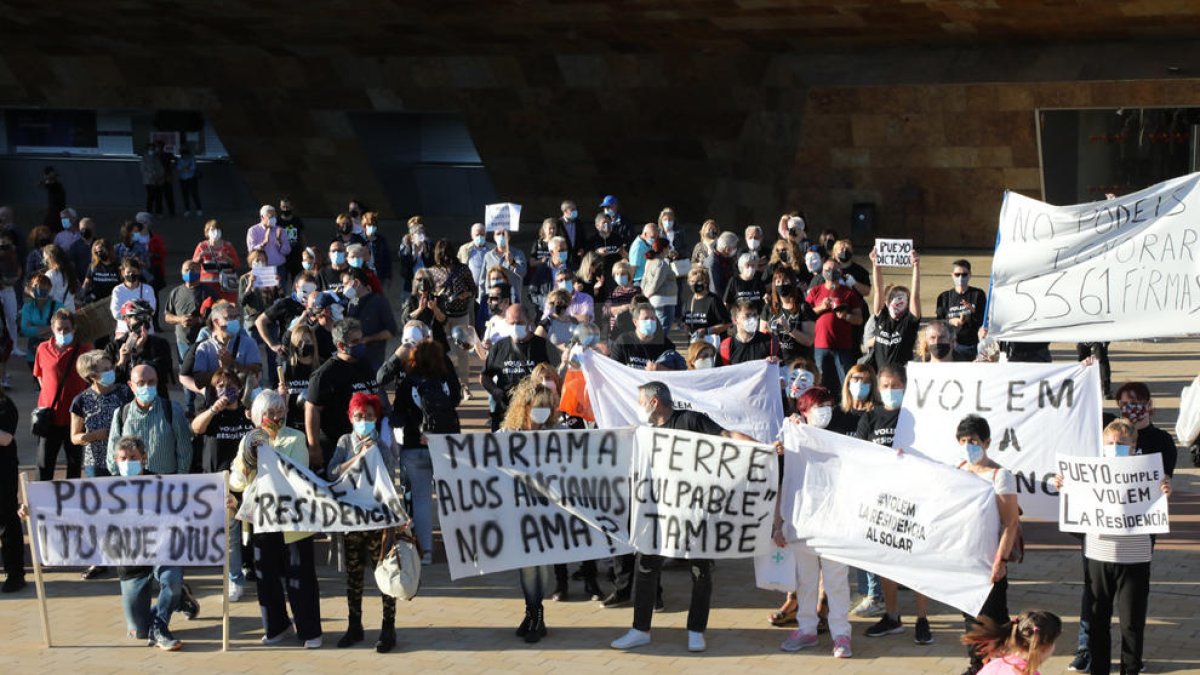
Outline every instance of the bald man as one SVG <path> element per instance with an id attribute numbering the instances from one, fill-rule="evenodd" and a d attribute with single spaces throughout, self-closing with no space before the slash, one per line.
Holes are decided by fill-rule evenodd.
<path id="1" fill-rule="evenodd" d="M 140 364 L 131 369 L 129 385 L 134 394 L 134 399 L 123 406 L 114 414 L 110 429 L 106 462 L 111 475 L 120 475 L 116 461 L 117 441 L 126 435 L 142 439 L 148 454 L 143 466 L 146 472 L 162 475 L 187 473 L 192 465 L 192 432 L 182 407 L 168 398 L 159 396 L 157 372 L 153 366 Z"/>

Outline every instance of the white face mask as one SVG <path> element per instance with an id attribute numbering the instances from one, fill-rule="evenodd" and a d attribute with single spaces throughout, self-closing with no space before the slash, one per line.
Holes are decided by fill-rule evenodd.
<path id="1" fill-rule="evenodd" d="M 545 424 L 550 417 L 552 412 L 551 408 L 541 407 L 535 407 L 530 410 L 530 420 L 536 424 Z"/>
<path id="2" fill-rule="evenodd" d="M 215 242 L 221 239 L 222 233 L 220 229 L 215 229 L 210 231 L 208 237 L 210 241 Z"/>
<path id="3" fill-rule="evenodd" d="M 739 324 L 743 331 L 749 333 L 757 332 L 759 325 L 759 320 L 757 316 L 752 317 L 748 317 L 741 320 Z"/>
<path id="4" fill-rule="evenodd" d="M 746 240 L 749 250 L 753 251 L 757 251 L 761 245 L 761 239 L 754 238 L 752 239 L 748 239 Z"/>
<path id="5" fill-rule="evenodd" d="M 831 406 L 821 406 L 810 410 L 807 415 L 808 423 L 812 426 L 823 429 L 827 427 L 832 418 L 833 411 Z"/>
<path id="6" fill-rule="evenodd" d="M 714 357 L 706 357 L 702 358 L 696 359 L 694 363 L 695 369 L 710 369 L 714 367 L 715 361 Z"/>
<path id="7" fill-rule="evenodd" d="M 512 326 L 511 334 L 514 339 L 518 341 L 524 340 L 528 333 L 528 328 L 526 325 L 521 324 Z"/>
<path id="8" fill-rule="evenodd" d="M 636 411 L 637 420 L 639 424 L 644 425 L 649 424 L 651 415 L 650 411 L 643 407 L 639 406 Z"/>

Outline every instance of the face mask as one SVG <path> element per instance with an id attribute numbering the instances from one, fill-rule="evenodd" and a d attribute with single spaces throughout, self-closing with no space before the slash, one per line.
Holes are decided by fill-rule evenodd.
<path id="1" fill-rule="evenodd" d="M 775 286 L 777 293 L 781 296 L 787 296 L 791 295 L 794 289 L 794 285 L 787 283 L 782 284 L 778 284 Z"/>
<path id="2" fill-rule="evenodd" d="M 901 295 L 893 298 L 888 304 L 889 314 L 893 320 L 899 319 L 907 310 L 908 306 L 908 297 Z"/>
<path id="3" fill-rule="evenodd" d="M 554 305 L 552 308 L 554 315 L 560 315 L 567 311 L 567 305 Z"/>
<path id="4" fill-rule="evenodd" d="M 696 359 L 694 363 L 695 369 L 712 369 L 715 365 L 715 357 L 705 357 L 703 358 Z"/>
<path id="5" fill-rule="evenodd" d="M 1142 402 L 1133 402 L 1120 405 L 1121 415 L 1129 421 L 1135 424 L 1140 422 L 1147 418 L 1148 414 L 1148 408 L 1146 404 Z"/>
<path id="6" fill-rule="evenodd" d="M 639 320 L 638 325 L 638 332 L 647 336 L 654 334 L 657 326 L 657 323 L 655 319 L 645 319 L 643 320 Z"/>
<path id="7" fill-rule="evenodd" d="M 821 406 L 810 410 L 808 416 L 808 423 L 812 426 L 823 429 L 827 427 L 831 420 L 833 412 L 831 406 Z"/>
<path id="8" fill-rule="evenodd" d="M 292 211 L 291 209 L 281 209 L 279 210 L 279 214 L 285 218 L 290 218 Z"/>
<path id="9" fill-rule="evenodd" d="M 822 276 L 826 282 L 836 282 L 840 278 L 840 274 L 838 270 L 834 269 L 827 269 L 822 271 Z"/>
<path id="10" fill-rule="evenodd" d="M 550 417 L 552 412 L 551 408 L 541 407 L 535 407 L 530 410 L 530 418 L 533 423 L 538 424 L 545 424 Z"/>
<path id="11" fill-rule="evenodd" d="M 629 275 L 622 274 L 620 275 L 616 275 L 615 278 L 616 283 L 620 286 L 628 285 L 630 279 Z"/>
<path id="12" fill-rule="evenodd" d="M 495 242 L 497 247 L 504 248 L 507 243 L 507 236 L 495 236 Z"/>
<path id="13" fill-rule="evenodd" d="M 515 340 L 522 341 L 528 336 L 528 327 L 522 324 L 512 326 L 512 335 Z"/>
<path id="14" fill-rule="evenodd" d="M 821 266 L 821 257 L 819 253 L 811 251 L 805 255 L 805 263 L 807 270 L 811 273 L 817 273 Z"/>
<path id="15" fill-rule="evenodd" d="M 55 333 L 55 340 L 56 344 L 60 347 L 64 347 L 71 344 L 73 340 L 73 333 L 65 333 L 59 334 Z"/>
<path id="16" fill-rule="evenodd" d="M 149 243 L 150 237 L 147 233 L 139 233 L 134 236 L 134 240 L 140 243 L 145 244 Z"/>
<path id="17" fill-rule="evenodd" d="M 565 263 L 568 256 L 566 252 L 560 251 L 555 255 L 555 259 L 560 265 Z"/>
<path id="18" fill-rule="evenodd" d="M 747 317 L 740 321 L 740 326 L 743 331 L 749 333 L 757 332 L 759 325 L 759 320 L 757 316 Z"/>
<path id="19" fill-rule="evenodd" d="M 339 228 L 340 234 L 347 235 L 353 232 L 353 223 L 347 223 Z"/>
<path id="20" fill-rule="evenodd" d="M 978 464 L 983 459 L 984 453 L 984 448 L 980 445 L 969 442 L 963 445 L 963 448 L 967 461 L 972 464 Z"/>
<path id="21" fill-rule="evenodd" d="M 880 396 L 885 408 L 892 410 L 899 408 L 902 402 L 904 394 L 904 389 L 888 389 L 886 390 L 880 389 Z"/>
<path id="22" fill-rule="evenodd" d="M 637 420 L 640 425 L 645 425 L 650 423 L 651 411 L 646 408 L 639 406 L 636 411 Z"/>
<path id="23" fill-rule="evenodd" d="M 117 462 L 120 475 L 127 477 L 140 475 L 142 472 L 142 464 L 140 460 L 122 460 Z"/>
<path id="24" fill-rule="evenodd" d="M 140 282 L 140 278 L 138 274 L 126 274 L 123 278 L 126 283 L 132 284 Z"/>
<path id="25" fill-rule="evenodd" d="M 196 283 L 199 279 L 201 275 L 197 272 L 191 271 L 189 272 L 184 272 L 182 276 L 184 283 Z"/>
<path id="26" fill-rule="evenodd" d="M 308 358 L 312 356 L 315 350 L 313 344 L 305 344 L 301 345 L 297 348 L 297 352 L 300 357 Z"/>
<path id="27" fill-rule="evenodd" d="M 486 244 L 486 237 L 483 235 L 479 235 L 474 237 L 474 242 L 477 247 L 484 247 Z"/>
<path id="28" fill-rule="evenodd" d="M 331 319 L 335 322 L 341 322 L 344 318 L 344 307 L 338 303 L 329 308 Z"/>
<path id="29" fill-rule="evenodd" d="M 85 240 L 91 240 L 93 233 L 91 229 L 81 229 L 80 232 L 81 237 Z"/>
<path id="30" fill-rule="evenodd" d="M 953 276 L 955 288 L 965 289 L 968 285 L 970 277 L 969 273 L 961 276 Z"/>
<path id="31" fill-rule="evenodd" d="M 940 342 L 932 344 L 932 353 L 935 358 L 942 359 L 946 358 L 950 355 L 952 348 L 948 342 Z"/>
<path id="32" fill-rule="evenodd" d="M 369 225 L 364 228 L 366 233 L 368 237 L 373 237 L 377 233 L 378 227 L 374 225 Z"/>
<path id="33" fill-rule="evenodd" d="M 359 359 L 365 358 L 366 354 L 366 345 L 363 343 L 358 343 L 348 348 L 348 353 L 352 358 Z"/>
<path id="34" fill-rule="evenodd" d="M 209 232 L 208 238 L 211 242 L 215 242 L 220 240 L 222 236 L 222 232 L 218 229 L 214 229 Z"/>
<path id="35" fill-rule="evenodd" d="M 227 321 L 225 326 L 226 330 L 229 334 L 238 334 L 240 330 L 240 320 L 236 319 L 232 319 Z"/>
<path id="36" fill-rule="evenodd" d="M 837 259 L 841 262 L 845 263 L 851 260 L 853 255 L 850 250 L 844 250 L 837 255 Z"/>
<path id="37" fill-rule="evenodd" d="M 70 218 L 61 218 L 61 224 L 63 229 L 69 229 L 71 226 L 71 222 Z"/>
<path id="38" fill-rule="evenodd" d="M 1130 446 L 1123 444 L 1105 444 L 1102 448 L 1102 456 L 1107 457 L 1125 457 L 1130 456 Z"/>
<path id="39" fill-rule="evenodd" d="M 312 270 L 314 265 L 313 266 L 313 262 L 309 261 L 302 261 L 302 268 L 305 270 Z"/>
<path id="40" fill-rule="evenodd" d="M 598 234 L 602 237 L 607 237 L 610 232 L 610 226 L 606 224 L 602 225 L 598 225 L 597 230 Z"/>
<path id="41" fill-rule="evenodd" d="M 413 235 L 413 241 L 418 245 L 424 244 L 426 241 L 426 235 L 423 233 L 417 233 Z"/>
<path id="42" fill-rule="evenodd" d="M 50 290 L 42 287 L 35 287 L 33 294 L 35 298 L 42 299 L 49 297 Z"/>
<path id="43" fill-rule="evenodd" d="M 848 390 L 852 398 L 857 401 L 865 401 L 870 393 L 871 384 L 864 382 L 851 382 L 848 386 Z"/>
<path id="44" fill-rule="evenodd" d="M 354 208 L 349 210 L 348 215 L 353 218 L 358 218 L 360 214 L 360 213 L 359 209 Z"/>
<path id="45" fill-rule="evenodd" d="M 402 335 L 402 343 L 414 344 L 422 341 L 425 337 L 424 332 L 419 328 L 413 326 L 404 329 Z"/>
<path id="46" fill-rule="evenodd" d="M 135 388 L 135 397 L 140 403 L 148 405 L 154 402 L 157 397 L 157 389 L 155 386 L 144 385 Z"/>
<path id="47" fill-rule="evenodd" d="M 276 420 L 263 416 L 260 426 L 269 433 L 276 435 L 283 426 L 283 419 Z"/>
<path id="48" fill-rule="evenodd" d="M 371 436 L 375 433 L 376 422 L 372 420 L 357 420 L 353 422 L 354 433 L 361 437 L 366 437 Z"/>
<path id="49" fill-rule="evenodd" d="M 101 385 L 106 387 L 111 386 L 116 383 L 116 376 L 115 371 L 111 370 L 100 372 L 99 377 L 99 382 Z"/>
<path id="50" fill-rule="evenodd" d="M 614 216 L 615 216 L 616 212 L 615 209 L 609 208 L 605 208 L 604 211 L 605 215 L 609 216 L 610 218 Z"/>
<path id="51" fill-rule="evenodd" d="M 572 281 L 568 279 L 560 282 L 559 287 L 563 290 L 570 292 L 574 292 L 574 285 Z"/>
<path id="52" fill-rule="evenodd" d="M 277 222 L 277 217 L 273 216 L 268 219 L 268 227 L 272 227 L 276 226 Z"/>
<path id="53" fill-rule="evenodd" d="M 706 288 L 705 284 L 701 283 L 692 283 L 692 289 L 694 293 L 699 294 L 705 292 Z"/>
<path id="54" fill-rule="evenodd" d="M 317 290 L 317 286 L 312 283 L 303 283 L 300 289 L 300 293 L 305 297 Z"/>
<path id="55" fill-rule="evenodd" d="M 348 259 L 348 263 L 350 267 L 358 269 L 363 267 L 365 261 L 361 258 L 357 258 L 352 259 Z"/>
<path id="56" fill-rule="evenodd" d="M 761 239 L 748 239 L 746 240 L 749 250 L 754 251 L 758 251 L 761 244 Z"/>
<path id="57" fill-rule="evenodd" d="M 346 259 L 346 253 L 343 251 L 336 251 L 331 254 L 331 259 L 334 265 L 341 265 L 345 263 Z"/>

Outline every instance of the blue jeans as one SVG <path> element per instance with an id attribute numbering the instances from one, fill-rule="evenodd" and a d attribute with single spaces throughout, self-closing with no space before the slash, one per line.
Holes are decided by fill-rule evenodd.
<path id="1" fill-rule="evenodd" d="M 669 332 L 674 320 L 676 311 L 676 305 L 669 305 L 664 307 L 655 308 L 655 313 L 660 326 L 665 333 Z"/>
<path id="2" fill-rule="evenodd" d="M 854 358 L 851 350 L 838 350 L 822 348 L 814 348 L 814 359 L 822 377 L 822 384 L 832 392 L 840 391 L 842 383 L 846 376 L 846 372 L 853 366 Z"/>
<path id="3" fill-rule="evenodd" d="M 242 520 L 230 519 L 228 534 L 229 581 L 233 584 L 243 585 L 245 581 L 245 575 L 243 571 L 242 533 L 243 529 Z"/>
<path id="4" fill-rule="evenodd" d="M 400 451 L 400 463 L 403 473 L 403 481 L 410 498 L 414 527 L 421 550 L 425 552 L 432 551 L 433 545 L 432 537 L 433 523 L 433 473 L 429 450 L 425 448 L 405 448 Z"/>
<path id="5" fill-rule="evenodd" d="M 545 596 L 545 591 L 553 582 L 553 567 L 549 565 L 538 565 L 534 566 L 519 568 L 519 582 L 527 607 L 535 607 L 541 605 Z"/>
<path id="6" fill-rule="evenodd" d="M 85 478 L 89 478 L 106 477 L 111 476 L 106 466 L 102 465 L 86 465 L 82 467 L 82 476 Z"/>
<path id="7" fill-rule="evenodd" d="M 141 639 L 148 636 L 150 627 L 153 622 L 168 627 L 171 613 L 178 608 L 182 596 L 183 568 L 175 566 L 159 566 L 143 576 L 120 581 L 123 608 L 128 629 Z M 152 609 L 151 604 L 152 580 L 157 580 L 160 586 L 157 604 Z"/>
<path id="8" fill-rule="evenodd" d="M 882 598 L 882 590 L 880 585 L 878 576 L 872 573 L 860 569 L 856 570 L 858 587 L 859 593 L 878 600 Z"/>

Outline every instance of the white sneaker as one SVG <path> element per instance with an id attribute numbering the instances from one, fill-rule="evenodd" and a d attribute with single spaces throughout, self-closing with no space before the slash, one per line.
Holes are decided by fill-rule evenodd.
<path id="1" fill-rule="evenodd" d="M 627 650 L 650 644 L 651 637 L 649 632 L 634 629 L 630 629 L 626 634 L 613 641 L 610 645 L 613 649 Z"/>
<path id="2" fill-rule="evenodd" d="M 702 632 L 688 631 L 688 652 L 704 652 L 706 649 L 706 643 L 704 635 Z"/>
<path id="3" fill-rule="evenodd" d="M 853 614 L 860 617 L 878 617 L 883 616 L 886 612 L 886 607 L 883 603 L 870 596 L 865 596 L 859 604 L 852 611 Z"/>
<path id="4" fill-rule="evenodd" d="M 303 645 L 305 649 L 319 649 L 322 645 L 322 639 L 319 635 L 318 637 L 314 638 L 304 641 Z"/>
<path id="5" fill-rule="evenodd" d="M 285 629 L 275 636 L 264 635 L 261 639 L 261 643 L 264 645 L 272 645 L 277 644 L 284 640 L 291 632 L 293 627 L 290 623 Z"/>
<path id="6" fill-rule="evenodd" d="M 228 598 L 230 602 L 237 602 L 244 596 L 244 584 L 230 583 L 228 594 Z"/>

